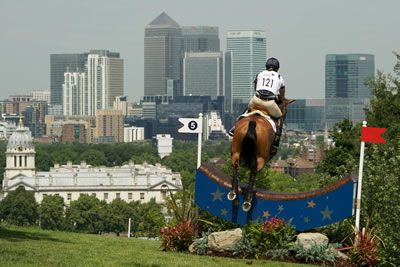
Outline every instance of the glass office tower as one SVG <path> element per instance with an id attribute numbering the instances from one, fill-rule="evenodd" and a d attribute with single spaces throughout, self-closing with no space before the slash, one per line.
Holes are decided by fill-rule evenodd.
<path id="1" fill-rule="evenodd" d="M 147 96 L 168 95 L 168 83 L 173 83 L 174 95 L 182 95 L 180 79 L 181 71 L 181 51 L 182 31 L 179 25 L 164 12 L 145 27 L 144 50 L 144 95 Z"/>
<path id="2" fill-rule="evenodd" d="M 368 78 L 374 78 L 374 55 L 366 54 L 326 54 L 325 75 L 325 86 L 326 108 L 326 119 L 329 127 L 332 127 L 337 121 L 342 121 L 345 116 L 354 122 L 356 122 L 363 120 L 365 116 L 360 110 L 371 96 L 371 88 L 365 83 Z"/>
<path id="3" fill-rule="evenodd" d="M 183 26 L 182 29 L 182 44 L 183 52 L 209 52 L 211 51 L 216 52 L 220 52 L 220 42 L 219 38 L 218 27 L 210 26 Z"/>
<path id="4" fill-rule="evenodd" d="M 254 93 L 254 87 L 253 82 L 257 74 L 265 69 L 266 55 L 266 31 L 261 31 L 249 30 L 247 31 L 229 31 L 227 37 L 227 51 L 231 52 L 232 70 L 232 99 L 233 103 L 248 103 Z"/>

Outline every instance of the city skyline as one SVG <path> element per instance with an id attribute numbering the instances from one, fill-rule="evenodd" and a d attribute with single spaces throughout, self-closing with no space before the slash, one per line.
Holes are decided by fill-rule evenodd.
<path id="1" fill-rule="evenodd" d="M 375 69 L 391 72 L 396 60 L 392 53 L 398 49 L 400 42 L 400 37 L 394 34 L 397 21 L 396 12 L 400 6 L 398 1 L 388 1 L 383 12 L 375 12 L 383 8 L 377 3 L 367 3 L 361 1 L 326 3 L 315 1 L 300 3 L 293 1 L 276 4 L 277 12 L 265 15 L 265 9 L 255 9 L 245 3 L 233 3 L 228 16 L 223 14 L 229 2 L 204 2 L 195 9 L 187 7 L 183 1 L 142 3 L 117 2 L 113 3 L 96 3 L 97 13 L 88 15 L 94 2 L 86 1 L 79 10 L 72 9 L 74 5 L 50 2 L 42 3 L 3 1 L 0 5 L 0 24 L 6 26 L 1 29 L 2 48 L 8 52 L 2 54 L 0 68 L 2 83 L 0 87 L 0 99 L 6 99 L 9 94 L 26 93 L 35 90 L 50 90 L 50 73 L 49 68 L 50 54 L 75 53 L 101 48 L 120 52 L 125 61 L 125 93 L 131 101 L 138 100 L 143 95 L 144 83 L 143 67 L 144 63 L 144 29 L 148 23 L 164 11 L 181 26 L 208 25 L 218 27 L 222 52 L 226 50 L 226 35 L 229 30 L 265 30 L 267 35 L 268 56 L 275 56 L 281 60 L 281 71 L 287 84 L 287 96 L 293 98 L 325 98 L 324 71 L 324 61 L 327 54 L 343 54 L 358 53 L 373 54 L 375 58 Z M 99 18 L 109 14 L 112 19 L 108 19 L 99 27 Z M 73 10 L 74 20 L 64 18 L 69 17 Z M 260 7 L 267 4 L 259 0 Z"/>

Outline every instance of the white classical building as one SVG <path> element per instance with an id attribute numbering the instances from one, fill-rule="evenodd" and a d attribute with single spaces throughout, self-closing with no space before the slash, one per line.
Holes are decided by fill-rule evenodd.
<path id="1" fill-rule="evenodd" d="M 163 203 L 168 192 L 175 192 L 182 188 L 181 178 L 179 173 L 175 173 L 159 164 L 154 165 L 146 164 L 139 165 L 132 162 L 126 165 L 119 167 L 93 167 L 83 162 L 79 165 L 74 165 L 70 162 L 61 166 L 58 164 L 51 168 L 49 172 L 36 172 L 35 167 L 35 150 L 29 130 L 23 127 L 21 121 L 16 132 L 10 137 L 7 148 L 6 157 L 6 166 L 3 183 L 3 190 L 6 196 L 9 191 L 15 190 L 18 186 L 23 186 L 26 190 L 33 191 L 37 202 L 41 202 L 44 196 L 49 195 L 57 195 L 62 196 L 67 205 L 72 201 L 78 199 L 80 195 L 85 194 L 96 196 L 98 199 L 110 202 L 116 198 L 120 198 L 128 202 L 138 200 L 146 202 L 153 198 L 159 203 Z"/>

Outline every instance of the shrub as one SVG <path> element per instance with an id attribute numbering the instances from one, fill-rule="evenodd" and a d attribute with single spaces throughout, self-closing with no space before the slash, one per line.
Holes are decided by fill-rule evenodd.
<path id="1" fill-rule="evenodd" d="M 195 239 L 194 241 L 194 245 L 197 254 L 202 255 L 206 254 L 208 249 L 208 236 L 212 233 L 212 229 L 210 228 L 207 232 L 203 232 L 202 234 L 202 238 Z"/>
<path id="2" fill-rule="evenodd" d="M 384 261 L 378 255 L 378 248 L 381 244 L 381 240 L 375 233 L 375 228 L 369 229 L 369 221 L 368 219 L 367 226 L 360 231 L 353 226 L 354 232 L 351 237 L 347 238 L 351 241 L 351 245 L 345 248 L 350 250 L 349 260 L 357 266 L 374 266 L 378 265 Z"/>
<path id="3" fill-rule="evenodd" d="M 265 222 L 254 221 L 249 223 L 244 229 L 244 234 L 242 239 L 237 243 L 233 249 L 234 254 L 239 254 L 243 253 L 246 255 L 254 255 L 257 257 L 262 253 L 264 253 L 269 250 L 286 249 L 291 245 L 296 235 L 295 232 L 295 227 L 290 225 L 290 222 L 286 224 L 283 218 L 277 218 L 275 217 Z"/>
<path id="4" fill-rule="evenodd" d="M 318 245 L 315 243 L 309 248 L 305 247 L 300 244 L 296 244 L 296 245 L 290 247 L 290 250 L 294 252 L 296 257 L 306 262 L 312 261 L 317 262 L 322 262 L 326 261 L 333 262 L 338 256 L 338 252 L 336 251 L 331 251 L 341 247 L 341 245 L 337 243 L 330 244 L 328 245 L 324 243 Z"/>
<path id="5" fill-rule="evenodd" d="M 195 229 L 191 227 L 190 223 L 184 220 L 173 226 L 166 227 L 161 229 L 162 241 L 162 247 L 164 251 L 182 251 L 187 250 L 193 241 L 196 233 Z"/>
<path id="6" fill-rule="evenodd" d="M 241 239 L 237 242 L 235 244 L 232 248 L 231 250 L 233 255 L 239 255 L 243 254 L 243 256 L 257 255 L 258 250 L 252 246 L 248 238 L 244 235 L 243 235 Z"/>
<path id="7" fill-rule="evenodd" d="M 296 235 L 294 226 L 291 226 L 290 223 L 286 224 L 283 218 L 278 218 L 274 217 L 269 220 L 263 223 L 255 222 L 250 223 L 249 225 L 245 227 L 245 235 L 247 235 L 252 246 L 256 248 L 260 251 L 265 251 L 271 249 L 285 248 L 289 247 L 295 238 Z"/>

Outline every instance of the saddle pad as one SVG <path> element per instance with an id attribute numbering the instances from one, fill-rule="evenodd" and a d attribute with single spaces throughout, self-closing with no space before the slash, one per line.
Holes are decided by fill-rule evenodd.
<path id="1" fill-rule="evenodd" d="M 253 115 L 257 115 L 256 114 L 261 116 L 267 121 L 270 123 L 275 133 L 276 133 L 277 129 L 276 128 L 275 122 L 272 120 L 270 116 L 266 116 L 264 113 L 259 110 L 256 110 L 254 111 L 240 115 L 239 118 L 239 119 Z"/>

